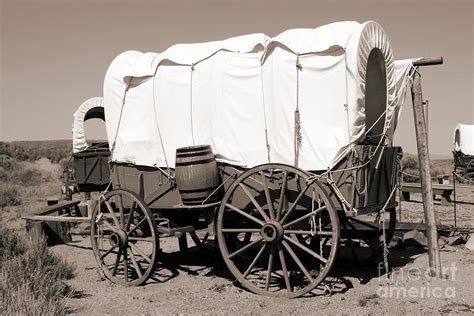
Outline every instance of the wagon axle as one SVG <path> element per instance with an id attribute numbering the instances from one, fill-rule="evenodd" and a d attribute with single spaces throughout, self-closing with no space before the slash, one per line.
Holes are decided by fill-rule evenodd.
<path id="1" fill-rule="evenodd" d="M 127 233 L 123 230 L 118 230 L 110 234 L 109 241 L 110 245 L 115 248 L 118 247 L 122 249 L 127 248 L 128 244 L 128 238 Z"/>
<path id="2" fill-rule="evenodd" d="M 283 226 L 278 222 L 274 221 L 273 221 L 266 223 L 262 228 L 260 232 L 262 239 L 266 242 L 275 242 L 280 240 L 283 238 L 284 234 Z"/>

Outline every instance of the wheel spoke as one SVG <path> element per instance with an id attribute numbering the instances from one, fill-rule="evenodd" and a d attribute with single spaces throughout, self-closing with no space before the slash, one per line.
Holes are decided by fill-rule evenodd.
<path id="1" fill-rule="evenodd" d="M 262 184 L 263 182 L 264 189 L 270 216 L 271 220 L 274 220 L 275 218 L 274 210 L 273 206 L 273 202 L 271 198 L 267 181 L 264 173 L 262 172 L 261 171 Z"/>
<path id="2" fill-rule="evenodd" d="M 133 250 L 134 250 L 149 263 L 151 264 L 152 262 L 152 260 L 145 254 L 143 252 L 139 247 L 132 243 L 128 244 L 130 245 Z"/>
<path id="3" fill-rule="evenodd" d="M 125 231 L 128 231 L 130 228 L 131 223 L 133 218 L 133 216 L 135 209 L 136 205 L 136 201 L 134 200 L 131 207 L 127 223 L 126 224 Z"/>
<path id="4" fill-rule="evenodd" d="M 301 270 L 309 280 L 311 284 L 314 280 L 313 279 L 307 270 L 299 259 L 291 248 L 288 244 L 287 242 L 283 241 L 282 243 L 290 255 L 299 267 Z"/>
<path id="5" fill-rule="evenodd" d="M 246 278 L 253 268 L 260 258 L 267 246 L 267 245 L 265 242 L 260 249 L 256 256 L 252 262 L 243 275 L 244 278 Z"/>
<path id="6" fill-rule="evenodd" d="M 281 223 L 285 223 L 286 220 L 290 215 L 293 212 L 302 196 L 304 195 L 309 187 L 308 183 L 302 191 L 300 191 L 300 192 L 292 205 L 289 209 L 284 216 L 281 221 Z"/>
<path id="7" fill-rule="evenodd" d="M 102 260 L 113 251 L 113 250 L 117 247 L 113 246 L 111 248 L 107 250 L 104 254 L 101 255 L 100 260 Z"/>
<path id="8" fill-rule="evenodd" d="M 131 236 L 127 238 L 129 239 L 127 240 L 136 241 L 149 242 L 153 242 L 153 238 L 151 237 L 137 237 Z"/>
<path id="9" fill-rule="evenodd" d="M 278 221 L 281 219 L 281 215 L 283 208 L 284 197 L 285 197 L 287 185 L 288 175 L 288 171 L 285 171 L 284 173 L 282 187 L 280 192 L 280 196 L 279 203 L 276 216 L 276 220 Z"/>
<path id="10" fill-rule="evenodd" d="M 263 209 L 258 203 L 252 195 L 245 186 L 241 183 L 239 183 L 239 185 L 243 190 L 248 197 L 254 205 L 260 214 L 264 219 L 266 221 L 270 221 L 270 219 Z"/>
<path id="11" fill-rule="evenodd" d="M 109 202 L 105 200 L 106 201 L 104 201 L 107 208 L 108 209 L 111 216 L 116 226 L 121 227 L 121 225 L 117 217 L 116 216 L 115 212 Z"/>
<path id="12" fill-rule="evenodd" d="M 251 220 L 261 225 L 262 227 L 264 224 L 264 223 L 258 219 L 251 215 L 243 211 L 232 205 L 228 203 L 226 203 L 226 206 L 234 211 Z"/>
<path id="13" fill-rule="evenodd" d="M 283 228 L 286 228 L 292 225 L 300 222 L 310 217 L 311 216 L 316 214 L 326 209 L 326 206 L 324 206 L 317 209 L 313 212 L 311 212 L 307 214 L 284 225 L 283 224 Z"/>
<path id="14" fill-rule="evenodd" d="M 291 284 L 290 283 L 289 276 L 284 255 L 283 250 L 280 244 L 278 244 L 278 248 L 279 256 L 282 268 L 283 274 L 284 279 L 286 287 L 288 292 L 292 292 Z"/>
<path id="15" fill-rule="evenodd" d="M 262 239 L 258 239 L 246 245 L 228 256 L 229 260 L 230 259 L 242 253 L 250 248 L 256 244 L 262 241 Z"/>
<path id="16" fill-rule="evenodd" d="M 222 232 L 229 233 L 257 233 L 261 231 L 260 229 L 246 228 L 224 228 L 223 227 Z"/>
<path id="17" fill-rule="evenodd" d="M 112 231 L 114 232 L 117 231 L 117 228 L 111 225 L 108 221 L 104 220 L 102 221 L 101 221 L 104 225 Z"/>
<path id="18" fill-rule="evenodd" d="M 124 260 L 124 272 L 125 282 L 128 282 L 128 261 L 127 250 L 125 247 L 123 250 L 124 256 L 123 254 Z"/>
<path id="19" fill-rule="evenodd" d="M 325 258 L 303 245 L 298 242 L 295 241 L 287 236 L 284 236 L 284 239 L 289 242 L 293 244 L 314 257 L 320 261 L 324 263 L 327 263 L 327 261 Z"/>
<path id="20" fill-rule="evenodd" d="M 268 291 L 270 282 L 271 274 L 273 268 L 274 252 L 274 247 L 272 244 L 271 248 L 268 265 L 266 281 L 265 286 L 265 290 Z"/>
<path id="21" fill-rule="evenodd" d="M 125 220 L 124 211 L 123 198 L 121 194 L 118 194 L 119 200 L 119 206 L 120 218 L 120 222 L 122 226 L 120 227 L 124 228 L 125 226 Z"/>
<path id="22" fill-rule="evenodd" d="M 322 244 L 321 247 L 322 248 L 324 248 L 327 244 L 329 240 L 329 238 L 325 238 L 325 239 Z"/>
<path id="23" fill-rule="evenodd" d="M 134 256 L 134 254 L 131 247 L 129 247 L 130 252 L 130 256 L 132 263 L 133 266 L 135 270 L 136 271 L 139 278 L 142 278 L 143 275 L 139 266 Z"/>
<path id="24" fill-rule="evenodd" d="M 122 255 L 122 249 L 119 249 L 114 265 L 112 272 L 112 276 L 115 276 L 117 268 L 118 268 L 118 263 L 119 265 L 120 258 Z"/>
<path id="25" fill-rule="evenodd" d="M 147 220 L 147 218 L 145 217 L 141 220 L 140 221 L 137 225 L 135 225 L 128 233 L 127 231 L 127 235 L 129 235 L 133 232 Z"/>

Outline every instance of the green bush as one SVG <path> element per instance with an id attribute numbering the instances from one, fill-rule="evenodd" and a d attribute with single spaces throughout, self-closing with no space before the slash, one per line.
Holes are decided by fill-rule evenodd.
<path id="1" fill-rule="evenodd" d="M 0 232 L 0 238 L 1 256 L 0 261 L 1 273 L 0 291 L 2 298 L 0 307 L 2 314 L 11 315 L 65 315 L 67 311 L 64 299 L 72 295 L 73 291 L 64 281 L 74 276 L 74 268 L 63 259 L 53 253 L 48 249 L 44 240 L 32 241 L 27 237 L 25 232 L 2 228 Z"/>

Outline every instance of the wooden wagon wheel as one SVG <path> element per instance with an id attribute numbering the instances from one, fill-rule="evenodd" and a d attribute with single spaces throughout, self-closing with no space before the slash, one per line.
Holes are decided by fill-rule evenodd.
<path id="1" fill-rule="evenodd" d="M 95 257 L 101 270 L 110 281 L 119 284 L 133 286 L 142 284 L 149 278 L 155 267 L 157 252 L 159 248 L 159 242 L 157 228 L 152 213 L 143 199 L 131 191 L 123 189 L 118 189 L 110 192 L 100 198 L 97 205 L 92 214 L 91 233 L 91 241 Z"/>
<path id="2" fill-rule="evenodd" d="M 383 230 L 381 224 L 382 216 L 384 216 L 385 225 L 385 242 L 388 247 L 394 235 L 396 224 L 396 208 L 390 208 L 385 211 L 385 213 L 365 215 L 357 217 L 347 217 L 342 211 L 340 215 L 341 229 L 341 244 L 350 250 L 354 260 L 360 264 L 367 264 L 375 262 L 383 253 L 384 249 L 383 244 Z"/>
<path id="3" fill-rule="evenodd" d="M 281 164 L 265 164 L 248 170 L 237 178 L 226 192 L 217 215 L 217 236 L 220 250 L 226 265 L 241 285 L 255 293 L 271 296 L 298 297 L 313 290 L 326 278 L 334 263 L 339 245 L 340 227 L 337 213 L 328 195 L 316 178 L 297 168 Z M 309 247 L 298 241 L 297 236 L 309 234 L 331 240 L 324 248 L 321 243 L 316 247 Z"/>

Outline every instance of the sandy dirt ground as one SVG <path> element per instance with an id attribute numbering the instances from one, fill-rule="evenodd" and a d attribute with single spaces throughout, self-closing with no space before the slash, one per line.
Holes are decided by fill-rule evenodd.
<path id="1" fill-rule="evenodd" d="M 180 254 L 176 238 L 165 238 L 160 240 L 163 251 L 159 261 L 165 262 L 144 286 L 128 288 L 113 284 L 101 276 L 91 250 L 91 245 L 88 237 L 74 236 L 74 243 L 52 247 L 54 251 L 76 265 L 77 276 L 68 282 L 76 289 L 75 295 L 67 301 L 72 313 L 83 315 L 118 314 L 145 315 L 168 314 L 236 314 L 257 315 L 262 314 L 307 315 L 322 312 L 340 315 L 365 314 L 474 314 L 474 251 L 461 246 L 445 246 L 441 251 L 442 265 L 444 269 L 444 279 L 435 279 L 429 276 L 428 255 L 423 248 L 412 248 L 391 249 L 389 256 L 391 274 L 380 273 L 377 265 L 358 266 L 351 260 L 339 260 L 329 278 L 330 283 L 325 294 L 318 293 L 298 299 L 284 299 L 259 296 L 239 287 L 216 251 L 201 251 L 189 241 L 190 248 L 188 254 Z M 465 202 L 474 202 L 474 194 L 467 190 L 457 197 L 465 203 L 458 205 L 458 224 L 465 227 L 474 226 L 473 217 L 474 205 Z M 402 202 L 402 219 L 421 223 L 423 211 L 420 196 L 415 194 L 412 202 Z M 452 207 L 441 207 L 438 200 L 435 206 L 442 223 L 449 224 L 452 217 Z"/>
<path id="2" fill-rule="evenodd" d="M 72 312 L 82 315 L 121 314 L 143 315 L 170 314 L 281 314 L 309 315 L 321 312 L 347 315 L 358 314 L 400 314 L 427 313 L 431 314 L 458 313 L 474 314 L 474 295 L 472 291 L 474 284 L 474 252 L 463 247 L 446 247 L 441 251 L 442 264 L 445 269 L 445 278 L 440 280 L 433 279 L 427 274 L 428 257 L 424 250 L 417 248 L 399 249 L 391 251 L 390 256 L 391 267 L 395 269 L 390 275 L 379 275 L 377 266 L 357 266 L 348 262 L 338 263 L 331 274 L 331 293 L 295 299 L 284 299 L 259 296 L 242 289 L 238 286 L 218 255 L 205 254 L 192 247 L 187 255 L 181 255 L 177 252 L 178 246 L 175 240 L 169 238 L 162 243 L 163 250 L 171 252 L 161 258 L 168 263 L 166 267 L 160 266 L 152 278 L 145 286 L 128 288 L 112 284 L 98 273 L 97 265 L 93 257 L 88 239 L 78 238 L 74 243 L 54 247 L 54 251 L 75 264 L 77 268 L 77 276 L 69 282 L 77 290 L 74 296 L 67 301 Z"/>
<path id="3" fill-rule="evenodd" d="M 441 251 L 442 264 L 445 269 L 445 278 L 440 280 L 433 279 L 427 274 L 428 256 L 424 248 L 408 248 L 392 249 L 389 254 L 391 271 L 388 275 L 380 272 L 376 264 L 359 266 L 350 260 L 338 260 L 329 278 L 330 282 L 325 292 L 317 291 L 311 296 L 295 299 L 284 299 L 259 296 L 239 287 L 217 252 L 212 249 L 202 252 L 189 241 L 190 248 L 188 254 L 180 254 L 176 238 L 159 239 L 164 253 L 159 256 L 160 265 L 153 276 L 144 286 L 128 288 L 113 284 L 101 276 L 92 252 L 89 237 L 74 236 L 73 243 L 51 247 L 55 251 L 76 266 L 76 277 L 69 281 L 76 293 L 66 301 L 72 313 L 82 315 L 113 315 L 230 314 L 258 315 L 263 314 L 285 314 L 310 315 L 320 313 L 342 315 L 365 314 L 474 314 L 474 252 L 462 246 L 445 246 Z M 45 197 L 57 192 L 59 187 L 59 181 L 32 189 L 24 194 L 24 205 L 5 208 L 1 215 L 1 223 L 13 227 L 23 226 L 21 215 L 44 206 Z M 457 197 L 457 224 L 461 227 L 474 227 L 474 188 L 459 190 Z M 420 194 L 412 194 L 412 202 L 401 202 L 401 210 L 396 212 L 403 222 L 421 223 L 423 219 L 423 207 Z M 446 225 L 454 224 L 453 206 L 442 207 L 439 198 L 435 202 L 435 208 L 440 223 Z M 51 166 L 44 162 L 37 167 L 50 171 Z"/>

